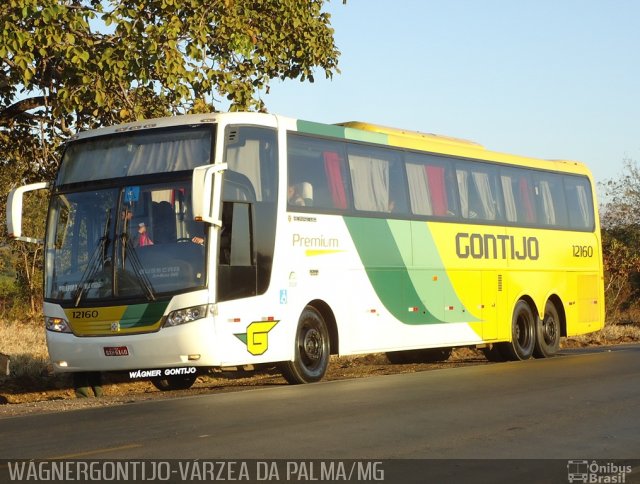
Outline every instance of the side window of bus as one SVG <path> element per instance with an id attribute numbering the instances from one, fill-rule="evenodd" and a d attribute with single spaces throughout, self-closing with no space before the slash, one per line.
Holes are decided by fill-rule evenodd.
<path id="1" fill-rule="evenodd" d="M 348 193 L 346 183 L 347 178 L 345 168 L 344 143 L 319 139 L 292 133 L 288 134 L 288 205 L 290 209 L 298 209 L 302 207 L 313 207 L 317 209 L 344 210 L 348 208 Z"/>
<path id="2" fill-rule="evenodd" d="M 413 154 L 406 154 L 406 174 L 408 183 L 411 211 L 414 215 L 445 217 L 454 217 L 457 213 L 457 207 L 455 201 L 453 178 L 453 171 L 450 167 L 434 156 Z"/>
<path id="3" fill-rule="evenodd" d="M 482 164 L 461 162 L 463 163 L 456 163 L 456 175 L 459 197 L 461 216 L 466 219 L 473 219 L 489 221 L 503 220 L 503 206 L 498 188 L 497 175 L 495 168 Z"/>
<path id="4" fill-rule="evenodd" d="M 275 202 L 277 186 L 277 171 L 276 167 L 277 153 L 277 134 L 275 129 L 247 126 L 231 126 L 226 128 L 226 149 L 225 160 L 228 164 L 230 174 L 224 177 L 230 181 L 231 199 L 242 200 L 251 200 L 259 202 Z"/>
<path id="5" fill-rule="evenodd" d="M 530 175 L 525 170 L 514 168 L 500 168 L 500 183 L 504 200 L 504 209 L 506 221 L 523 225 L 531 225 L 536 223 L 536 214 L 534 202 L 533 186 Z"/>
<path id="6" fill-rule="evenodd" d="M 592 230 L 594 225 L 593 214 L 594 212 L 591 188 L 588 179 L 575 176 L 564 176 L 564 184 L 569 220 L 570 228 L 585 229 Z"/>
<path id="7" fill-rule="evenodd" d="M 406 196 L 404 176 L 402 172 L 401 156 L 397 151 L 351 144 L 348 147 L 348 156 L 355 210 L 403 214 L 408 212 L 408 206 Z"/>
<path id="8" fill-rule="evenodd" d="M 538 224 L 543 226 L 564 227 L 568 227 L 568 219 L 562 175 L 542 172 L 538 172 L 533 175 L 534 181 L 534 188 L 536 200 L 538 216 Z"/>

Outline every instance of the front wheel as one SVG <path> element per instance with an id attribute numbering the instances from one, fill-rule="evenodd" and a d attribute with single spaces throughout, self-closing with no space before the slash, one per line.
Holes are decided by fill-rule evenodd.
<path id="1" fill-rule="evenodd" d="M 537 321 L 536 328 L 536 340 L 534 354 L 536 357 L 543 358 L 552 357 L 559 351 L 560 337 L 561 333 L 560 328 L 560 319 L 556 308 L 553 302 L 547 300 L 543 319 Z"/>
<path id="2" fill-rule="evenodd" d="M 330 353 L 330 342 L 328 329 L 322 315 L 313 307 L 307 306 L 301 314 L 296 332 L 294 356 L 294 360 L 281 363 L 280 369 L 284 378 L 291 384 L 312 383 L 321 380 L 324 376 L 328 368 Z"/>
<path id="3" fill-rule="evenodd" d="M 505 356 L 512 360 L 525 360 L 530 359 L 533 355 L 535 344 L 535 335 L 536 327 L 535 318 L 532 310 L 528 303 L 521 299 L 515 306 L 512 321 L 512 341 L 499 349 L 504 349 Z"/>
<path id="4" fill-rule="evenodd" d="M 195 383 L 197 376 L 196 374 L 191 374 L 187 375 L 180 375 L 166 376 L 154 378 L 151 379 L 152 384 L 159 390 L 163 391 L 180 390 L 185 390 L 190 388 Z"/>

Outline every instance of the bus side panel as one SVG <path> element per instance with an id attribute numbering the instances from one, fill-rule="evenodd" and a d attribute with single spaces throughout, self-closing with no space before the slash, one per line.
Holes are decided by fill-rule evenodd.
<path id="1" fill-rule="evenodd" d="M 345 221 L 355 248 L 352 263 L 361 262 L 354 267 L 355 287 L 366 288 L 368 305 L 361 306 L 354 315 L 354 321 L 358 321 L 362 314 L 369 314 L 368 319 L 376 322 L 366 329 L 370 336 L 364 341 L 354 341 L 352 351 L 384 351 L 414 348 L 452 346 L 458 344 L 473 344 L 481 342 L 480 328 L 476 326 L 479 319 L 462 304 L 451 283 L 426 222 L 347 217 Z"/>
<path id="2" fill-rule="evenodd" d="M 480 304 L 483 308 L 483 339 L 490 341 L 495 335 L 499 341 L 511 340 L 511 319 L 514 306 L 519 299 L 525 297 L 533 300 L 537 313 L 542 316 L 546 302 L 552 296 L 558 297 L 567 316 L 567 329 L 569 334 L 578 334 L 596 330 L 602 326 L 601 308 L 604 304 L 598 273 L 599 262 L 599 244 L 595 233 L 527 228 L 507 228 L 482 225 L 428 223 L 456 292 L 467 308 L 474 308 L 478 302 L 478 292 L 482 293 Z M 476 285 L 469 274 L 474 271 L 483 274 L 481 282 Z M 497 307 L 492 311 L 492 304 Z"/>

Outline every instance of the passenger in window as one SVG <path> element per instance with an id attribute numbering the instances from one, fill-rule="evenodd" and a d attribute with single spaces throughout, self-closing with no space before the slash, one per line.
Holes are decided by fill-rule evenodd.
<path id="1" fill-rule="evenodd" d="M 135 244 L 136 247 L 142 247 L 149 246 L 154 244 L 152 240 L 147 233 L 146 226 L 144 222 L 140 222 L 138 226 L 138 235 Z"/>
<path id="2" fill-rule="evenodd" d="M 306 204 L 304 199 L 301 193 L 299 193 L 297 189 L 297 185 L 290 185 L 288 189 L 288 201 L 289 205 L 300 206 L 305 206 Z"/>

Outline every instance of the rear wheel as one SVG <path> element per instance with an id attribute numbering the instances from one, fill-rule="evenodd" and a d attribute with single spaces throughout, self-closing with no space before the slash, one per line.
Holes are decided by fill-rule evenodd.
<path id="1" fill-rule="evenodd" d="M 536 339 L 534 355 L 540 358 L 552 357 L 558 352 L 560 340 L 560 319 L 554 303 L 550 301 L 546 302 L 544 316 L 542 320 L 538 320 L 536 326 Z"/>
<path id="2" fill-rule="evenodd" d="M 536 325 L 534 315 L 528 303 L 521 299 L 515 306 L 512 318 L 512 341 L 500 349 L 504 349 L 505 356 L 512 360 L 526 360 L 532 357 L 535 345 L 535 337 Z"/>
<path id="3" fill-rule="evenodd" d="M 159 377 L 151 379 L 152 384 L 159 390 L 163 391 L 180 390 L 184 390 L 190 388 L 195 383 L 197 376 L 196 374 L 190 374 L 188 375 L 179 375 Z"/>
<path id="4" fill-rule="evenodd" d="M 313 383 L 322 379 L 328 368 L 330 353 L 330 341 L 328 329 L 322 315 L 313 307 L 307 306 L 301 314 L 296 332 L 294 360 L 281 363 L 280 368 L 282 375 L 290 384 Z"/>

